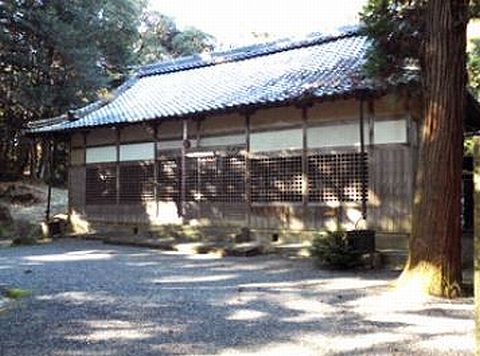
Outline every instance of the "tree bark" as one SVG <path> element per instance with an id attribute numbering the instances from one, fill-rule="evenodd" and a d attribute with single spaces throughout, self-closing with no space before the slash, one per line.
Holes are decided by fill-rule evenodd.
<path id="1" fill-rule="evenodd" d="M 468 18 L 467 8 L 468 0 L 430 0 L 427 5 L 424 73 L 425 77 L 424 87 L 425 113 L 422 128 L 413 212 L 412 233 L 409 244 L 409 259 L 400 280 L 400 284 L 421 288 L 423 292 L 446 297 L 455 297 L 461 293 L 461 191 L 461 180 L 463 156 L 463 128 L 465 112 L 466 80 L 466 26 Z"/>
<path id="2" fill-rule="evenodd" d="M 476 344 L 476 355 L 480 355 L 480 136 L 476 136 L 474 139 L 474 212 L 474 292 L 475 300 Z"/>

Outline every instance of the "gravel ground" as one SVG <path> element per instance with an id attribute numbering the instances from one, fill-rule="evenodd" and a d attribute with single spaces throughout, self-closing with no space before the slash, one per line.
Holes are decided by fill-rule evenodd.
<path id="1" fill-rule="evenodd" d="M 474 345 L 473 299 L 468 298 L 452 302 L 433 298 L 419 299 L 393 292 L 388 286 L 395 276 L 388 272 L 343 273 L 315 270 L 307 260 L 290 260 L 272 256 L 244 258 L 220 258 L 209 255 L 184 255 L 140 248 L 107 246 L 95 241 L 62 240 L 49 245 L 0 249 L 0 283 L 32 290 L 32 294 L 0 314 L 0 355 L 152 355 L 175 354 L 263 354 L 279 355 L 293 353 L 297 355 L 473 355 Z"/>

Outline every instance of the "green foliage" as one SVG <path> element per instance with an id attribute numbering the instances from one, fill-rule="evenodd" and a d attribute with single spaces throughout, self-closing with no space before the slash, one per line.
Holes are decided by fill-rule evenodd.
<path id="1" fill-rule="evenodd" d="M 12 233 L 11 234 L 11 229 L 9 227 L 2 225 L 0 225 L 0 239 L 6 239 L 10 238 Z"/>
<path id="2" fill-rule="evenodd" d="M 0 0 L 0 168 L 0 177 L 20 177 L 29 160 L 29 143 L 21 134 L 26 122 L 58 116 L 98 98 L 100 93 L 105 94 L 123 82 L 139 65 L 181 55 L 190 54 L 212 48 L 212 38 L 199 30 L 188 29 L 184 31 L 179 30 L 172 19 L 157 13 L 151 13 L 146 8 L 147 0 L 51 0 L 47 1 L 27 0 Z M 56 162 L 56 169 L 62 166 L 63 157 Z M 37 173 L 45 171 L 42 167 L 38 167 Z M 40 150 L 36 155 L 45 156 Z"/>
<path id="3" fill-rule="evenodd" d="M 391 0 L 369 0 L 360 15 L 363 24 L 361 31 L 372 40 L 372 45 L 367 54 L 367 61 L 365 67 L 367 74 L 371 76 L 393 81 L 401 80 L 407 71 L 421 65 L 424 22 L 425 1 Z"/>
<path id="4" fill-rule="evenodd" d="M 40 226 L 33 224 L 28 221 L 24 220 L 15 221 L 14 227 L 11 234 L 12 240 L 12 245 L 31 245 L 36 244 L 41 237 L 41 230 Z"/>
<path id="5" fill-rule="evenodd" d="M 426 0 L 369 0 L 361 13 L 362 27 L 361 31 L 372 40 L 372 46 L 367 54 L 367 61 L 364 68 L 366 73 L 370 76 L 393 82 L 404 82 L 412 79 L 412 75 L 421 76 L 422 71 L 413 69 L 422 69 L 424 65 L 424 44 L 425 22 Z M 469 78 L 469 86 L 478 98 L 480 91 L 480 40 L 475 40 L 473 50 L 470 55 L 468 64 Z M 476 18 L 480 17 L 480 0 L 470 1 L 469 18 Z M 423 79 L 418 76 L 418 80 Z"/>
<path id="6" fill-rule="evenodd" d="M 5 290 L 5 297 L 12 299 L 18 299 L 26 297 L 30 295 L 31 293 L 31 291 L 25 289 L 17 288 L 10 288 Z"/>
<path id="7" fill-rule="evenodd" d="M 468 55 L 468 59 L 467 66 L 469 81 L 469 88 L 476 98 L 479 99 L 480 97 L 480 39 L 472 40 L 472 49 Z"/>
<path id="8" fill-rule="evenodd" d="M 319 234 L 313 239 L 310 251 L 311 256 L 315 259 L 316 264 L 321 267 L 328 267 L 338 269 L 347 269 L 359 266 L 361 262 L 361 254 L 350 246 L 347 239 L 347 235 L 345 231 L 334 231 L 321 234 Z"/>
<path id="9" fill-rule="evenodd" d="M 140 39 L 138 46 L 137 53 L 139 63 L 146 64 L 151 63 L 160 59 L 165 59 L 174 57 L 190 55 L 213 49 L 214 40 L 213 37 L 195 28 L 186 28 L 183 32 L 178 29 L 173 19 L 154 11 L 147 11 L 141 16 Z"/>
<path id="10" fill-rule="evenodd" d="M 469 136 L 471 137 L 465 137 L 464 140 L 464 156 L 466 156 L 473 157 L 474 153 L 474 142 L 473 137 Z"/>

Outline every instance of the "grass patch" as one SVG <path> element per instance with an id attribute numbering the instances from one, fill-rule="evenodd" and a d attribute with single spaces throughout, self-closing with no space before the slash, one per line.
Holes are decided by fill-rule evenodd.
<path id="1" fill-rule="evenodd" d="M 31 293 L 31 291 L 25 289 L 17 288 L 9 288 L 4 292 L 5 297 L 12 299 L 18 299 L 29 296 Z"/>

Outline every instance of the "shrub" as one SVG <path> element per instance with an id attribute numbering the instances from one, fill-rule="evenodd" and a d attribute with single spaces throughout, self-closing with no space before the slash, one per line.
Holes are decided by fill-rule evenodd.
<path id="1" fill-rule="evenodd" d="M 12 299 L 19 299 L 30 295 L 32 293 L 28 290 L 19 288 L 10 288 L 5 291 L 5 297 Z"/>
<path id="2" fill-rule="evenodd" d="M 7 226 L 3 225 L 0 225 L 0 239 L 7 239 L 11 237 L 12 235 L 11 229 Z"/>
<path id="3" fill-rule="evenodd" d="M 38 239 L 41 237 L 41 232 L 40 227 L 29 222 L 25 220 L 20 220 L 15 222 L 14 231 L 12 241 L 12 245 L 27 245 L 36 244 Z"/>
<path id="4" fill-rule="evenodd" d="M 332 231 L 316 235 L 312 242 L 312 246 L 310 250 L 311 255 L 315 260 L 316 264 L 321 267 L 328 267 L 336 269 L 347 269 L 356 267 L 361 264 L 361 255 L 359 252 L 352 248 L 347 239 L 347 235 L 345 231 Z"/>

